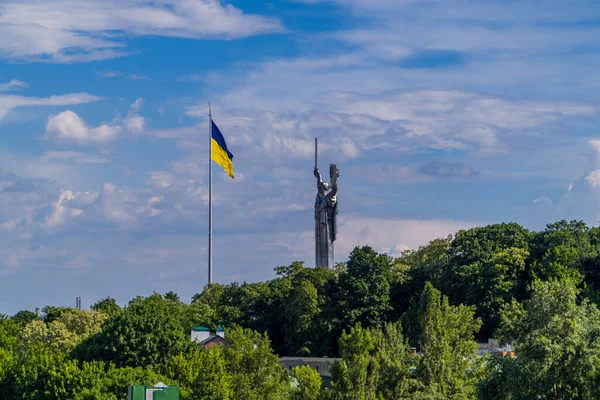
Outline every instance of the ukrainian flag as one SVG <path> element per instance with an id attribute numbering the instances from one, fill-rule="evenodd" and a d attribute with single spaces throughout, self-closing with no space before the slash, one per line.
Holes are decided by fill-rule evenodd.
<path id="1" fill-rule="evenodd" d="M 231 178 L 234 178 L 234 172 L 233 165 L 232 161 L 233 157 L 232 153 L 228 150 L 225 140 L 222 134 L 216 124 L 211 119 L 211 134 L 212 138 L 211 142 L 212 150 L 212 160 L 221 166 L 228 173 Z"/>

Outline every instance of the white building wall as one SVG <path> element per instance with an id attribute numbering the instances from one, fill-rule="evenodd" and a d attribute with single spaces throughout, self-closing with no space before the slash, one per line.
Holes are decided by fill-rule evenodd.
<path id="1" fill-rule="evenodd" d="M 197 331 L 191 330 L 191 335 L 192 341 L 198 342 L 198 343 L 202 342 L 206 340 L 210 337 L 210 332 L 208 331 Z"/>

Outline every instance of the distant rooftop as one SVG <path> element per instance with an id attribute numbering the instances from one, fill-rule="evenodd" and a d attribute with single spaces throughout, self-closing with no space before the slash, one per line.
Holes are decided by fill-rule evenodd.
<path id="1" fill-rule="evenodd" d="M 200 326 L 193 326 L 192 329 L 192 331 L 208 331 L 208 332 L 210 331 L 209 328 Z"/>

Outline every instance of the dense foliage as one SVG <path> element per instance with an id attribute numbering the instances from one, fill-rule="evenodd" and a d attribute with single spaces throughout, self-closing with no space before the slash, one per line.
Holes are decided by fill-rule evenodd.
<path id="1" fill-rule="evenodd" d="M 0 315 L 0 399 L 126 399 L 126 385 L 162 382 L 181 386 L 181 399 L 354 399 L 600 399 L 600 312 L 597 307 L 600 302 L 600 227 L 588 228 L 584 223 L 560 221 L 539 232 L 531 232 L 516 224 L 499 224 L 462 231 L 394 258 L 366 246 L 354 248 L 346 262 L 331 270 L 307 268 L 300 262 L 276 268 L 277 278 L 266 282 L 207 286 L 187 304 L 173 292 L 135 298 L 122 308 L 111 298 L 102 299 L 88 311 L 47 305 L 40 311 L 21 311 L 13 316 Z M 339 357 L 332 367 L 332 384 L 324 386 L 317 372 L 305 366 L 286 371 L 278 362 L 279 356 Z M 190 341 L 190 330 L 193 325 L 225 326 L 227 346 L 203 347 Z M 516 358 L 477 354 L 477 342 L 493 337 L 516 346 Z"/>

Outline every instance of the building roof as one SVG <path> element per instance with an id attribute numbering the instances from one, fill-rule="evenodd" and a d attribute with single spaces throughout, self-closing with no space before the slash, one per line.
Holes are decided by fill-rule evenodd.
<path id="1" fill-rule="evenodd" d="M 201 326 L 193 326 L 192 329 L 192 331 L 205 331 L 209 332 L 210 331 L 209 328 Z"/>
<path id="2" fill-rule="evenodd" d="M 210 347 L 216 344 L 221 343 L 223 343 L 227 348 L 227 343 L 224 338 L 218 335 L 211 335 L 209 338 L 199 343 L 202 345 L 206 347 Z"/>

